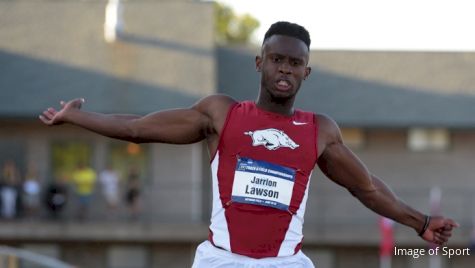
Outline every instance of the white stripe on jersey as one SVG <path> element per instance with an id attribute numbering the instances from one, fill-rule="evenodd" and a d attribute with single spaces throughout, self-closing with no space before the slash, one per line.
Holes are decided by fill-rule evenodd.
<path id="1" fill-rule="evenodd" d="M 212 231 L 213 235 L 213 243 L 218 247 L 220 247 L 231 252 L 230 239 L 227 223 L 225 216 L 225 211 L 222 205 L 220 197 L 218 182 L 219 151 L 217 151 L 211 165 L 212 182 L 213 198 L 212 210 L 210 230 Z"/>
<path id="2" fill-rule="evenodd" d="M 279 250 L 278 256 L 287 256 L 295 254 L 295 247 L 302 241 L 303 237 L 303 231 L 304 217 L 308 195 L 308 191 L 309 189 L 312 172 L 311 172 L 308 180 L 304 196 L 300 205 L 300 206 L 295 215 L 293 215 L 283 242 Z"/>

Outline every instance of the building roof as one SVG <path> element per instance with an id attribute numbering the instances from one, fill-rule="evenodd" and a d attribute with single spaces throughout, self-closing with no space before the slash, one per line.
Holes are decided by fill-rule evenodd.
<path id="1" fill-rule="evenodd" d="M 87 101 L 85 105 L 88 110 L 109 113 L 125 113 L 144 114 L 161 109 L 189 106 L 196 101 L 197 97 L 188 95 L 177 89 L 149 84 L 113 76 L 92 70 L 63 65 L 58 63 L 0 51 L 0 90 L 1 99 L 0 114 L 5 118 L 36 118 L 44 109 L 53 105 L 59 106 L 59 100 L 68 100 L 73 98 L 84 97 Z"/>
<path id="2" fill-rule="evenodd" d="M 470 84 L 472 69 L 475 65 L 475 53 L 447 53 L 341 52 L 319 52 L 312 52 L 312 74 L 303 84 L 296 103 L 299 108 L 329 115 L 343 126 L 368 127 L 409 127 L 414 126 L 464 128 L 472 128 L 475 124 L 475 84 Z M 197 96 L 187 95 L 183 90 L 119 77 L 98 71 L 8 52 L 0 51 L 0 78 L 1 98 L 0 113 L 4 117 L 33 118 L 45 108 L 71 98 L 82 97 L 87 99 L 87 108 L 94 111 L 110 113 L 116 112 L 145 114 L 155 110 L 189 106 L 197 100 Z M 216 53 L 219 92 L 232 96 L 239 100 L 256 99 L 259 83 L 259 74 L 255 72 L 254 59 L 255 53 L 252 49 L 226 48 L 220 47 Z M 442 71 L 447 66 L 466 66 L 455 70 Z M 400 60 L 406 57 L 409 61 Z M 414 75 L 418 72 L 424 74 Z"/>
<path id="3" fill-rule="evenodd" d="M 388 127 L 401 128 L 418 126 L 428 127 L 473 128 L 475 124 L 475 80 L 473 74 L 475 70 L 475 53 L 402 52 L 326 51 L 312 51 L 311 60 L 312 74 L 303 84 L 296 102 L 296 107 L 329 115 L 343 126 L 366 127 Z M 254 67 L 255 50 L 218 48 L 218 87 L 220 92 L 234 96 L 239 99 L 256 99 L 259 83 L 259 76 Z"/>

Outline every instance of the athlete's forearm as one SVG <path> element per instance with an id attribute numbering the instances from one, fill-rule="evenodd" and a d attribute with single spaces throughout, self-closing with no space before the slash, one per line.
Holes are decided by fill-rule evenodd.
<path id="1" fill-rule="evenodd" d="M 414 209 L 406 204 L 401 200 L 391 191 L 387 185 L 375 176 L 371 176 L 375 187 L 375 191 L 365 192 L 352 192 L 364 205 L 378 214 L 388 218 L 390 218 L 400 223 L 413 228 L 417 233 L 423 228 L 425 217 L 422 213 Z"/>
<path id="2" fill-rule="evenodd" d="M 78 110 L 72 110 L 65 115 L 64 121 L 68 123 L 73 124 L 97 133 L 104 136 L 128 141 L 137 142 L 136 135 L 133 126 L 133 121 L 141 117 L 137 115 L 113 114 L 104 114 Z"/>

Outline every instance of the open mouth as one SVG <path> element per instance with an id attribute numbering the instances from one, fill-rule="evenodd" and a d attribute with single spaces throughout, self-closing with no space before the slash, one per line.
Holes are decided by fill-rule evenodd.
<path id="1" fill-rule="evenodd" d="M 288 80 L 280 79 L 278 81 L 277 79 L 276 85 L 275 83 L 277 89 L 281 91 L 287 91 L 291 89 L 292 87 L 291 83 Z"/>

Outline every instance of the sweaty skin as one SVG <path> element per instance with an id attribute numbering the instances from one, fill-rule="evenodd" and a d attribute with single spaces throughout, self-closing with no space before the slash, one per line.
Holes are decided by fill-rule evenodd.
<path id="1" fill-rule="evenodd" d="M 206 140 L 211 156 L 216 152 L 226 117 L 226 112 L 236 101 L 229 96 L 221 95 L 211 95 L 200 100 L 189 108 L 160 111 L 143 116 L 118 114 L 112 115 L 95 113 L 81 110 L 84 99 L 76 99 L 66 102 L 61 102 L 61 109 L 47 108 L 40 117 L 41 121 L 48 125 L 56 125 L 64 123 L 70 123 L 109 137 L 138 143 L 153 142 L 180 144 L 188 144 Z M 316 114 L 319 126 L 318 145 L 318 166 L 328 178 L 345 188 L 367 207 L 375 212 L 412 228 L 418 233 L 422 230 L 426 216 L 410 207 L 400 200 L 394 194 L 381 180 L 369 172 L 363 163 L 343 143 L 339 127 L 332 119 L 324 115 Z M 308 65 L 309 53 L 307 46 L 301 40 L 291 37 L 273 34 L 262 46 L 261 55 L 255 57 L 256 70 L 261 73 L 261 82 L 256 104 L 260 109 L 284 115 L 292 115 L 294 111 L 293 105 L 301 84 L 311 73 L 311 69 Z M 451 219 L 440 216 L 432 218 L 427 229 L 422 236 L 423 239 L 440 245 L 448 241 L 454 227 L 458 227 L 457 223 Z"/>

